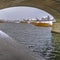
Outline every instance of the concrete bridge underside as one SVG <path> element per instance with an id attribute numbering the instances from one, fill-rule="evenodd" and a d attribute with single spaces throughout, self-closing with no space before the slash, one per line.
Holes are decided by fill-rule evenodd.
<path id="1" fill-rule="evenodd" d="M 30 6 L 34 7 L 39 8 L 46 11 L 51 14 L 57 19 L 60 19 L 60 0 L 0 0 L 0 9 L 14 6 Z"/>

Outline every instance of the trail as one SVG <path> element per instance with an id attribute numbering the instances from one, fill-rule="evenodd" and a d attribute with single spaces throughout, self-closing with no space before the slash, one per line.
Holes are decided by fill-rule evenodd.
<path id="1" fill-rule="evenodd" d="M 22 45 L 17 42 L 12 38 L 2 31 L 0 31 L 0 60 L 41 60 L 39 59 L 43 60 L 45 60 L 41 57 L 38 59 L 36 55 L 35 55 L 31 52 L 30 52 Z"/>

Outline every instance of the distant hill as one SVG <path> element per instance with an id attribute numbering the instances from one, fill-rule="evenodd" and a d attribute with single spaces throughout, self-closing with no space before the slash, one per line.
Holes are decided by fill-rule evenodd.
<path id="1" fill-rule="evenodd" d="M 0 9 L 13 6 L 30 6 L 39 8 L 44 10 L 52 14 L 55 18 L 60 19 L 60 0 L 0 0 Z"/>

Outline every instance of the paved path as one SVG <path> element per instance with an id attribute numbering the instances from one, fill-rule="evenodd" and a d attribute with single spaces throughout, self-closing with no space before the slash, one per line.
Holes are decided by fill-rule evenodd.
<path id="1" fill-rule="evenodd" d="M 21 44 L 20 44 L 13 39 L 5 33 L 2 31 L 0 31 L 0 60 L 46 60 L 41 57 L 36 58 L 38 57 L 37 56 L 33 54 L 34 53 L 28 51 L 28 49 L 27 49 Z"/>

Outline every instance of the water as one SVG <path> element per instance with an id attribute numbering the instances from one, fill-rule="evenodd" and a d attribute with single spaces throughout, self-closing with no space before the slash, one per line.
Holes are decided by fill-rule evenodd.
<path id="1" fill-rule="evenodd" d="M 37 27 L 30 24 L 22 23 L 18 24 L 14 23 L 0 23 L 0 30 L 4 31 L 6 33 L 16 40 L 18 41 L 16 42 L 18 42 L 25 45 L 26 47 L 35 53 L 36 53 L 41 56 L 43 56 L 46 60 L 50 59 L 50 56 L 53 50 L 52 44 L 52 40 L 51 27 Z"/>
<path id="2" fill-rule="evenodd" d="M 54 50 L 53 55 L 56 56 L 52 59 L 56 60 L 60 60 L 60 33 L 52 33 L 53 38 L 52 38 L 54 46 Z"/>

